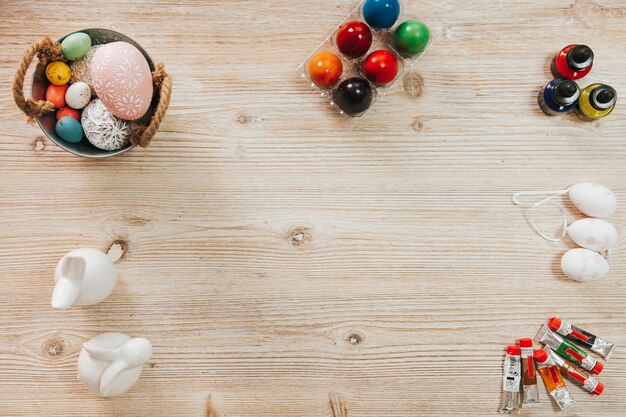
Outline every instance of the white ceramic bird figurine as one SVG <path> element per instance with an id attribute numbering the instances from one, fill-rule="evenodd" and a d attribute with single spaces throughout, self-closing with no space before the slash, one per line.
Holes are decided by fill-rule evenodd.
<path id="1" fill-rule="evenodd" d="M 55 272 L 55 280 L 56 284 L 53 292 L 51 304 L 54 309 L 69 309 L 73 304 L 88 305 L 96 304 L 107 298 L 111 293 L 116 285 L 117 277 L 116 270 L 112 260 L 104 253 L 97 249 L 84 248 L 72 251 L 64 256 L 57 265 Z"/>
<path id="2" fill-rule="evenodd" d="M 78 361 L 79 380 L 100 396 L 109 397 L 120 395 L 132 387 L 138 380 L 142 372 L 142 368 L 149 360 L 153 352 L 151 343 L 145 338 L 132 338 L 119 333 L 106 333 L 95 337 L 84 344 Z"/>

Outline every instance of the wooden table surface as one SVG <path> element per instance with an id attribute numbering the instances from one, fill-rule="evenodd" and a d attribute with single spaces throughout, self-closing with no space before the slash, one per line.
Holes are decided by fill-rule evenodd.
<path id="1" fill-rule="evenodd" d="M 382 417 L 496 415 L 500 402 L 504 346 L 533 335 L 551 315 L 559 315 L 626 346 L 624 243 L 613 252 L 610 275 L 601 282 L 582 284 L 569 281 L 561 274 L 558 260 L 571 243 L 549 243 L 534 234 L 510 199 L 515 191 L 565 188 L 583 180 L 606 184 L 626 203 L 625 104 L 600 123 L 582 123 L 571 117 L 546 118 L 536 106 L 537 91 L 550 80 L 549 59 L 567 43 L 587 42 L 597 54 L 591 80 L 604 81 L 626 96 L 626 11 L 623 0 L 416 1 L 413 6 L 432 29 L 433 45 L 410 73 L 421 94 L 412 98 L 399 86 L 378 101 L 367 116 L 351 121 L 340 117 L 297 76 L 295 69 L 356 5 L 356 1 L 312 0 L 259 2 L 247 1 L 0 1 L 0 285 L 0 416 Z M 170 110 L 152 146 L 99 162 L 69 155 L 46 139 L 38 127 L 28 125 L 12 101 L 11 88 L 16 63 L 27 45 L 48 34 L 54 38 L 84 27 L 109 27 L 133 37 L 172 73 L 174 81 Z M 137 386 L 119 399 L 98 399 L 76 380 L 76 361 L 83 341 L 109 330 L 152 340 L 155 354 Z M 112 296 L 98 306 L 54 312 L 50 306 L 54 266 L 64 253 L 78 247 L 108 248 L 116 241 L 126 250 L 117 264 L 120 281 Z M 597 399 L 572 385 L 576 416 L 623 416 L 626 403 L 626 349 L 619 349 L 600 377 L 608 389 Z M 524 416 L 560 416 L 541 386 L 542 408 Z M 559 224 L 553 212 L 545 210 L 543 226 Z M 618 224 L 626 222 L 624 203 L 611 220 Z"/>

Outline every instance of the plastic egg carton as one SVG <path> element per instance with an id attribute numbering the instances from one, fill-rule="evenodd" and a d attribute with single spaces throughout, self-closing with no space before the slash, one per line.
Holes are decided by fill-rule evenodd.
<path id="1" fill-rule="evenodd" d="M 409 12 L 403 2 L 398 0 L 363 0 L 347 17 L 321 44 L 298 69 L 301 76 L 342 115 L 353 117 L 359 117 L 366 113 L 380 96 L 384 96 L 387 91 L 396 86 L 406 70 L 414 65 L 419 58 L 431 45 L 430 34 L 425 24 L 413 14 L 413 10 Z M 346 28 L 355 22 L 359 22 L 358 26 L 368 28 L 372 36 L 371 46 L 358 56 L 346 55 L 345 40 L 338 39 L 338 34 L 345 34 Z M 422 25 L 422 35 L 426 34 L 426 41 L 419 52 L 410 54 L 393 40 L 397 31 L 405 22 L 416 21 Z M 387 68 L 377 64 L 372 54 L 388 58 L 393 57 L 397 63 L 397 73 L 390 80 Z M 318 60 L 320 53 L 332 53 L 341 63 L 341 72 L 337 79 L 336 61 L 327 66 L 329 59 Z M 344 92 L 352 90 L 348 97 L 355 95 L 363 99 L 357 106 L 346 105 Z M 382 22 L 385 27 L 396 13 L 387 14 L 385 10 L 393 9 L 396 4 L 399 11 L 397 19 L 388 27 L 377 28 L 373 26 Z M 354 77 L 360 78 L 361 82 L 346 87 Z M 317 69 L 331 69 L 321 75 L 323 79 L 320 83 L 320 73 Z M 382 83 L 375 78 L 380 72 L 384 74 Z M 371 92 L 369 104 L 365 92 L 369 88 Z M 328 54 L 323 58 L 329 58 Z"/>

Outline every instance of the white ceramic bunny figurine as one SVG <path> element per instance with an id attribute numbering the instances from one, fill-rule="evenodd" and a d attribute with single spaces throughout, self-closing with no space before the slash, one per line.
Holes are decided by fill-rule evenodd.
<path id="1" fill-rule="evenodd" d="M 145 338 L 132 338 L 120 333 L 104 333 L 93 338 L 84 344 L 78 360 L 78 379 L 99 396 L 106 397 L 118 396 L 129 390 L 138 380 L 141 374 L 143 365 L 148 362 L 152 354 L 152 344 Z"/>
<path id="2" fill-rule="evenodd" d="M 96 304 L 107 298 L 113 290 L 117 280 L 116 269 L 111 259 L 104 253 L 97 249 L 84 248 L 71 251 L 62 258 L 57 265 L 55 272 L 55 286 L 52 297 L 52 307 L 58 309 L 69 309 L 73 304 L 88 305 Z"/>

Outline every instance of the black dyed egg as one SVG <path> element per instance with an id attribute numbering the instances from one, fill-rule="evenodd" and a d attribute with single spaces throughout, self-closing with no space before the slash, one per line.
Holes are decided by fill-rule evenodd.
<path id="1" fill-rule="evenodd" d="M 338 107 L 348 115 L 355 116 L 364 112 L 371 106 L 373 99 L 373 92 L 372 85 L 365 79 L 358 77 L 352 77 L 340 83 L 338 87 L 333 92 L 333 101 Z"/>

